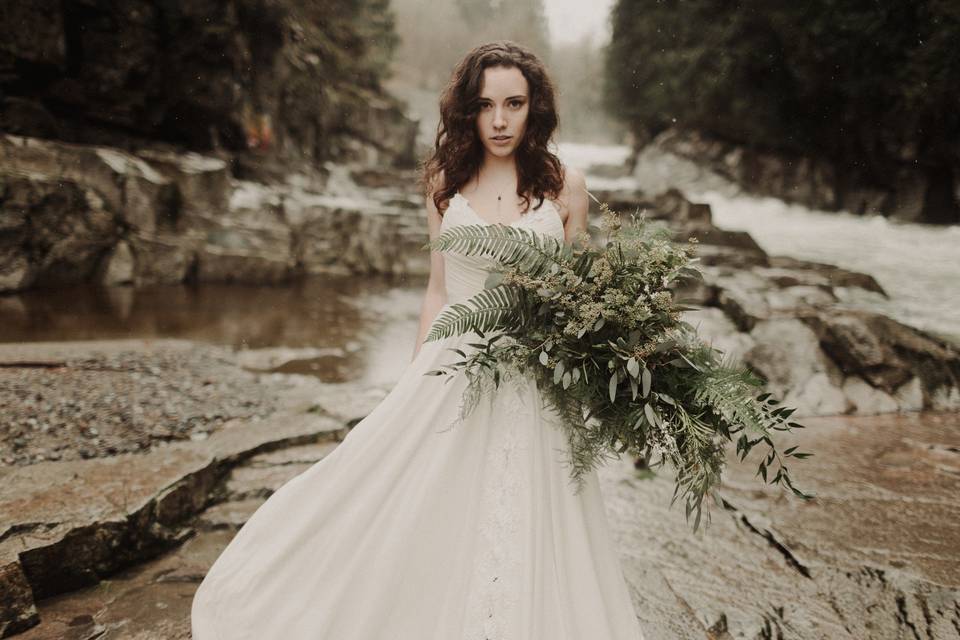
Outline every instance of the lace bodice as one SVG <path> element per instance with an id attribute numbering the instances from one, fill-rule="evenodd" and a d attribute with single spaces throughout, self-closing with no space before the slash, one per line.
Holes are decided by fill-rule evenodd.
<path id="1" fill-rule="evenodd" d="M 491 265 L 490 259 L 472 256 L 468 257 L 446 252 L 444 256 L 446 292 L 448 303 L 462 302 L 482 290 Z M 565 235 L 564 226 L 555 204 L 546 198 L 541 206 L 526 213 L 508 226 L 522 226 L 552 236 L 563 242 Z M 476 213 L 465 198 L 458 191 L 451 199 L 441 224 L 441 232 L 454 226 L 479 224 L 484 225 L 491 225 Z"/>

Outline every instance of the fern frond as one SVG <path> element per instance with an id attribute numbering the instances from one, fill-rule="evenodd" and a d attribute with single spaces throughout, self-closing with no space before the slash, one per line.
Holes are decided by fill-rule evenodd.
<path id="1" fill-rule="evenodd" d="M 758 386 L 757 377 L 745 368 L 720 366 L 713 370 L 707 375 L 702 376 L 695 395 L 695 400 L 700 403 L 705 403 L 713 407 L 729 424 L 738 424 L 762 432 L 766 426 L 763 414 L 749 392 Z"/>
<path id="2" fill-rule="evenodd" d="M 431 249 L 442 252 L 450 252 L 466 256 L 483 256 L 488 257 L 506 267 L 516 268 L 521 272 L 532 277 L 542 275 L 554 264 L 563 264 L 565 256 L 564 243 L 549 235 L 518 227 L 498 224 L 491 225 L 459 225 L 445 231 L 430 243 Z"/>
<path id="3" fill-rule="evenodd" d="M 517 312 L 521 306 L 522 298 L 519 288 L 508 285 L 501 285 L 488 289 L 484 289 L 464 302 L 453 304 L 441 313 L 434 323 L 424 341 L 437 340 L 464 333 L 472 329 L 486 332 L 503 327 L 503 324 L 512 319 L 518 319 Z"/>

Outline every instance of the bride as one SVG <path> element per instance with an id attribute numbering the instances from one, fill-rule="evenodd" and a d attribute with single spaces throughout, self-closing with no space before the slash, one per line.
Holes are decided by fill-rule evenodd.
<path id="1" fill-rule="evenodd" d="M 423 343 L 433 321 L 447 305 L 465 300 L 482 289 L 490 264 L 481 258 L 434 253 L 414 357 L 388 395 L 348 435 L 333 452 L 281 487 L 253 514 L 212 566 L 192 600 L 193 640 L 638 640 L 643 637 L 610 535 L 595 470 L 577 492 L 565 465 L 566 439 L 532 379 L 514 377 L 486 396 L 462 422 L 456 423 L 466 379 L 424 375 L 456 358 L 453 348 L 469 349 L 469 334 Z M 586 228 L 588 209 L 583 174 L 562 164 L 547 148 L 558 122 L 553 85 L 539 59 L 517 43 L 503 40 L 477 47 L 458 65 L 443 95 L 435 151 L 423 170 L 429 237 L 457 225 L 517 224 L 564 241 Z"/>

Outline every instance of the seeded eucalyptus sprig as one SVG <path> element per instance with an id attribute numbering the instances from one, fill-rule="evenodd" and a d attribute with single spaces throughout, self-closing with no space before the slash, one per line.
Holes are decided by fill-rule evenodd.
<path id="1" fill-rule="evenodd" d="M 766 446 L 757 473 L 766 483 L 783 485 L 804 500 L 813 497 L 794 487 L 785 460 L 810 456 L 791 447 L 781 453 L 773 440 L 775 432 L 804 427 L 788 419 L 795 409 L 784 407 L 762 390 L 762 380 L 698 338 L 694 327 L 682 320 L 682 311 L 694 308 L 675 303 L 671 288 L 686 280 L 703 278 L 695 263 L 696 238 L 683 245 L 671 242 L 668 228 L 650 226 L 643 214 L 623 218 L 601 202 L 603 247 L 594 249 L 585 233 L 569 245 L 550 236 L 514 225 L 460 225 L 447 230 L 426 246 L 434 250 L 487 258 L 494 264 L 483 290 L 464 302 L 449 306 L 434 322 L 425 340 L 429 341 L 469 333 L 478 339 L 454 350 L 461 359 L 427 374 L 451 376 L 461 371 L 469 379 L 458 419 L 468 416 L 486 391 L 497 388 L 507 376 L 533 375 L 547 402 L 555 409 L 570 444 L 571 477 L 582 487 L 583 476 L 604 459 L 627 452 L 650 460 L 653 467 L 669 463 L 676 470 L 673 500 L 683 496 L 694 530 L 700 525 L 704 498 L 710 494 L 717 502 L 727 443 L 734 442 L 741 461 L 758 445 Z"/>

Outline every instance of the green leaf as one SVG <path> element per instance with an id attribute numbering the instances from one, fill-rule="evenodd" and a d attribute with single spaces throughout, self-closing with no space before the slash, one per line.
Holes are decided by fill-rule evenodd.
<path id="1" fill-rule="evenodd" d="M 520 290 L 512 286 L 501 285 L 492 289 L 484 289 L 463 303 L 455 303 L 442 312 L 434 322 L 424 341 L 431 341 L 465 333 L 471 330 L 481 331 L 499 329 L 514 329 L 522 325 L 524 319 L 517 316 L 517 309 L 521 307 L 521 295 Z"/>
<path id="2" fill-rule="evenodd" d="M 646 398 L 649 394 L 652 382 L 652 375 L 650 371 L 644 366 L 641 377 L 641 382 L 642 388 L 641 393 L 642 397 Z"/>
<path id="3" fill-rule="evenodd" d="M 627 369 L 631 376 L 635 378 L 640 375 L 640 366 L 638 362 L 635 357 L 631 356 L 627 361 Z"/>
<path id="4" fill-rule="evenodd" d="M 503 280 L 505 275 L 503 272 L 495 271 L 491 271 L 485 280 L 484 284 L 484 288 L 492 288 L 496 286 L 500 285 Z"/>
<path id="5" fill-rule="evenodd" d="M 549 359 L 548 355 L 545 351 L 541 351 L 539 355 L 539 361 L 543 366 L 547 366 L 549 361 Z"/>
<path id="6" fill-rule="evenodd" d="M 552 236 L 514 225 L 458 225 L 450 228 L 442 233 L 429 244 L 434 251 L 455 253 L 466 256 L 481 256 L 490 258 L 501 266 L 507 268 L 514 267 L 524 274 L 535 277 L 545 274 L 555 264 L 564 262 L 565 242 Z"/>
<path id="7" fill-rule="evenodd" d="M 616 370 L 610 378 L 608 387 L 610 400 L 611 404 L 615 402 L 617 387 L 618 383 Z"/>
<path id="8" fill-rule="evenodd" d="M 649 423 L 654 426 L 659 427 L 661 426 L 661 422 L 658 416 L 653 407 L 649 402 L 644 405 L 644 413 Z"/>

